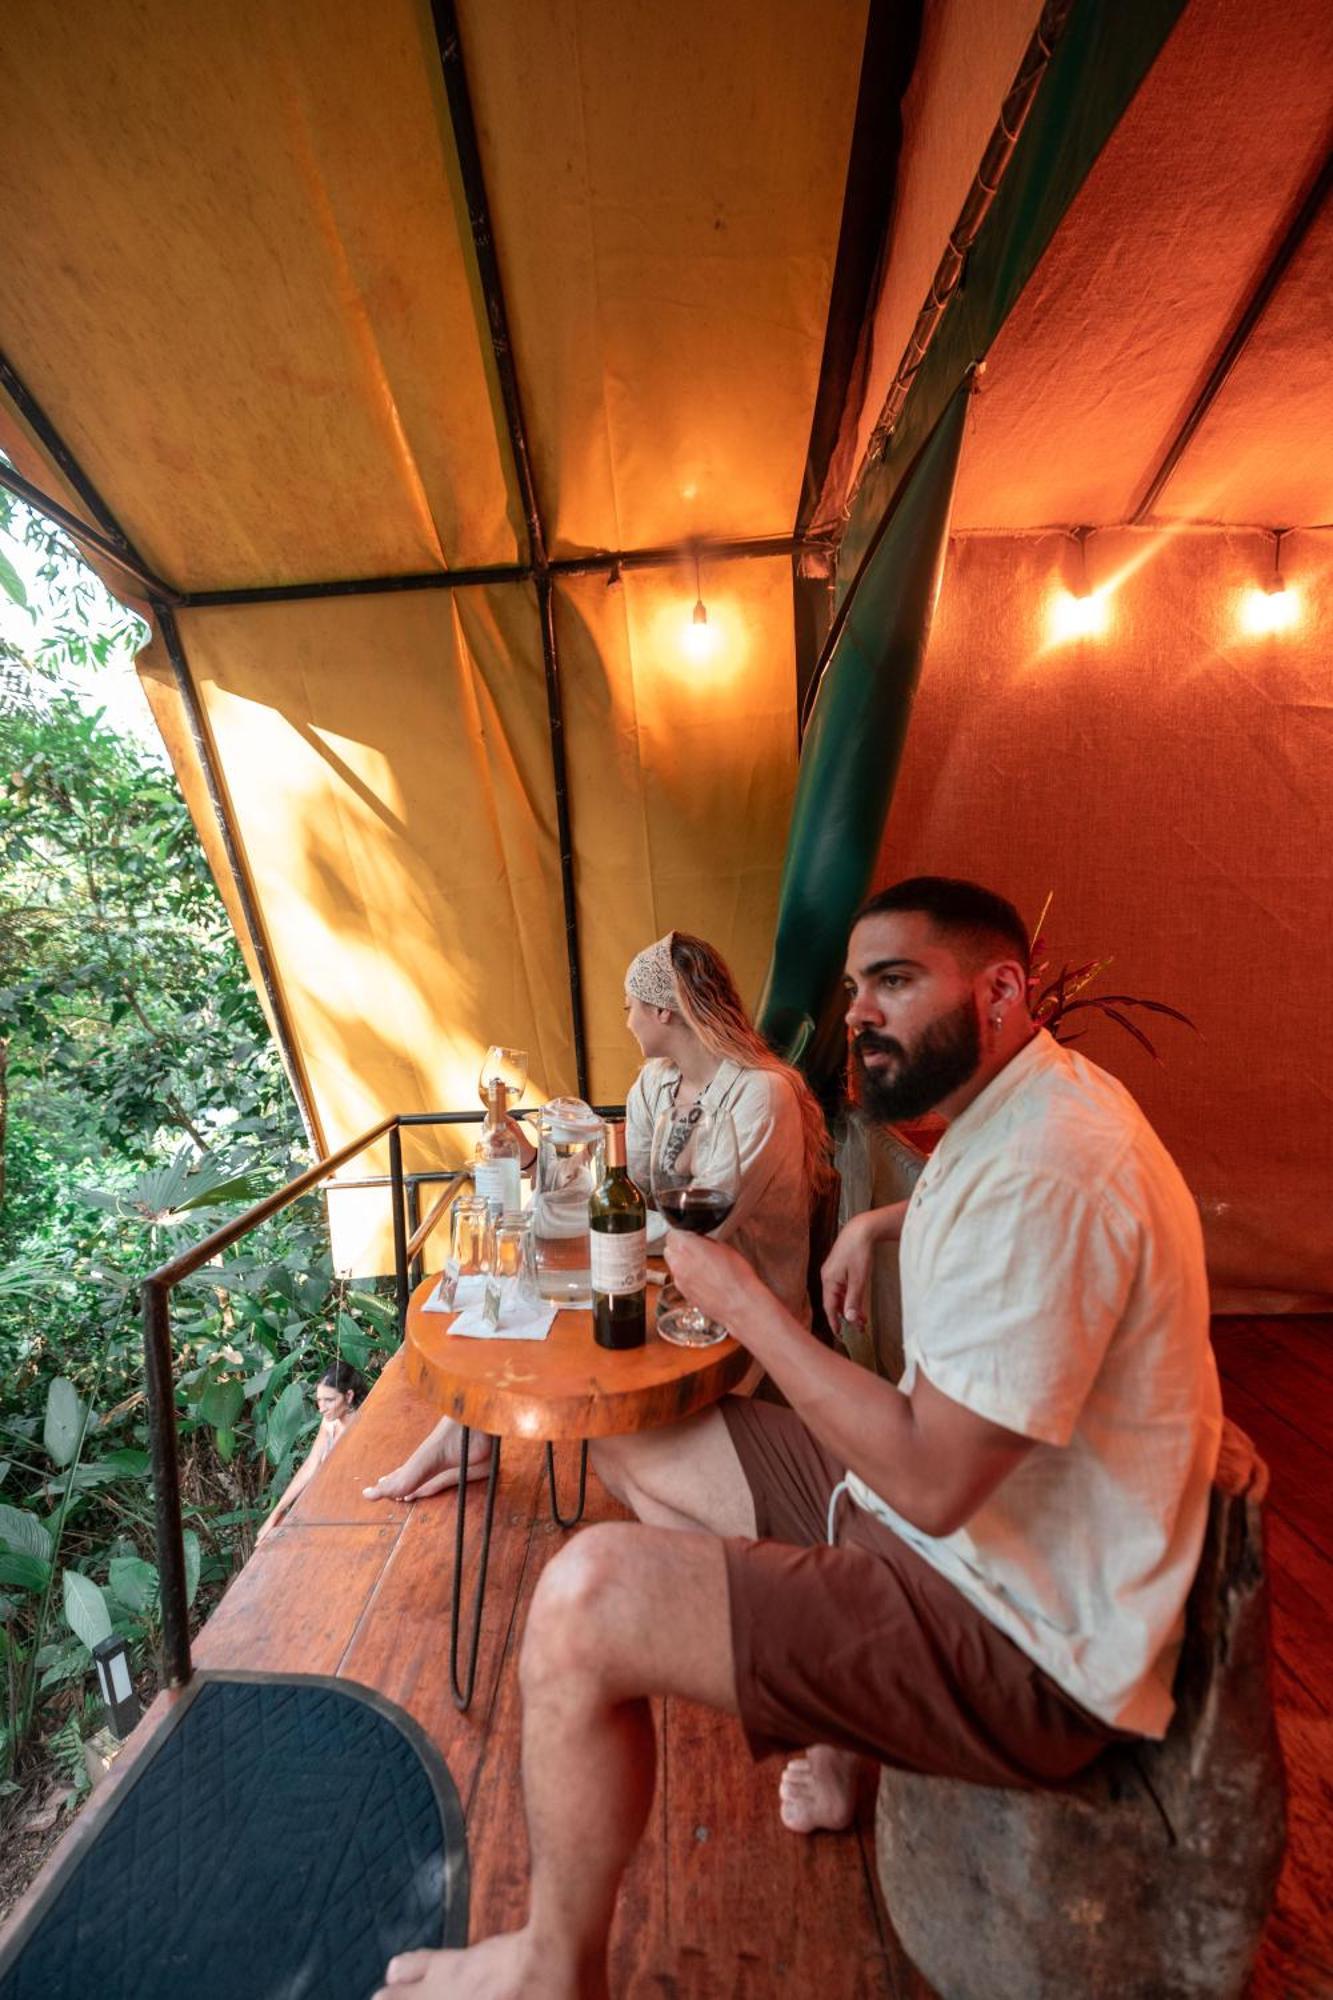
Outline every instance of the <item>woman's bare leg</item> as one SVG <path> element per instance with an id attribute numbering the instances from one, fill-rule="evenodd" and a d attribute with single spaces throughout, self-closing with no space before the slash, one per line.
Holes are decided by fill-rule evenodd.
<path id="1" fill-rule="evenodd" d="M 364 1497 L 374 1500 L 384 1499 L 410 1501 L 424 1498 L 457 1485 L 461 1461 L 461 1426 L 452 1418 L 444 1417 L 404 1463 L 363 1490 Z M 494 1441 L 486 1433 L 473 1431 L 469 1445 L 468 1481 L 485 1476 L 488 1470 Z"/>

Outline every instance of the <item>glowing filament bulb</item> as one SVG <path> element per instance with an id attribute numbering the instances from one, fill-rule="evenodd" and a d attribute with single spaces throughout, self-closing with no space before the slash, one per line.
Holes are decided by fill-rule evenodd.
<path id="1" fill-rule="evenodd" d="M 1289 630 L 1298 620 L 1300 607 L 1298 593 L 1279 582 L 1267 589 L 1251 588 L 1244 593 L 1241 601 L 1240 620 L 1243 631 L 1252 636 L 1265 636 Z"/>
<path id="2" fill-rule="evenodd" d="M 1105 588 L 1077 595 L 1062 589 L 1056 592 L 1051 601 L 1048 614 L 1048 633 L 1051 644 L 1065 643 L 1075 639 L 1099 636 L 1107 631 L 1110 621 L 1110 592 Z"/>

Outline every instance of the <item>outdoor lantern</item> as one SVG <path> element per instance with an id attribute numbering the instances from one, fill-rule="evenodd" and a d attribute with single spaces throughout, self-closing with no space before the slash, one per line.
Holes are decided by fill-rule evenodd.
<path id="1" fill-rule="evenodd" d="M 124 1739 L 139 1720 L 141 1711 L 130 1671 L 129 1649 L 124 1639 L 113 1636 L 99 1642 L 92 1650 L 102 1698 L 115 1735 Z"/>

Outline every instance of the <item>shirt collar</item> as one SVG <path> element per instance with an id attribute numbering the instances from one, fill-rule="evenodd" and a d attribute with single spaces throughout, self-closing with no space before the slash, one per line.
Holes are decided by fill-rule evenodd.
<path id="1" fill-rule="evenodd" d="M 1039 1029 L 994 1077 L 958 1117 L 949 1123 L 932 1157 L 946 1161 L 967 1145 L 1004 1110 L 1034 1076 L 1059 1064 L 1060 1057 L 1057 1045 L 1047 1030 Z"/>

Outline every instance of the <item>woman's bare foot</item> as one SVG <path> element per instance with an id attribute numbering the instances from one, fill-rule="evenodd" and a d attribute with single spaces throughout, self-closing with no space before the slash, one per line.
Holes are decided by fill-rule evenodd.
<path id="1" fill-rule="evenodd" d="M 397 1956 L 388 1966 L 384 1984 L 373 2000 L 431 2000 L 447 1995 L 449 2000 L 581 2000 L 582 1992 L 593 1993 L 594 1987 L 580 1988 L 575 1979 L 561 1980 L 548 1956 L 540 1970 L 534 1969 L 527 1931 L 498 1935 L 464 1951 L 420 1951 Z"/>
<path id="2" fill-rule="evenodd" d="M 854 1754 L 824 1745 L 813 1746 L 806 1756 L 793 1759 L 785 1766 L 780 1783 L 780 1817 L 783 1825 L 793 1832 L 805 1835 L 817 1830 L 843 1830 L 851 1825 L 855 1813 L 859 1759 Z"/>
<path id="3" fill-rule="evenodd" d="M 444 1418 L 411 1456 L 400 1466 L 363 1490 L 363 1496 L 372 1500 L 414 1501 L 458 1485 L 461 1456 L 462 1429 L 452 1418 Z M 469 1441 L 468 1482 L 483 1477 L 489 1472 L 493 1441 L 489 1435 L 474 1431 Z"/>

